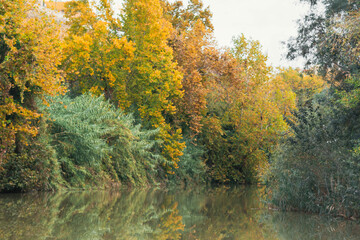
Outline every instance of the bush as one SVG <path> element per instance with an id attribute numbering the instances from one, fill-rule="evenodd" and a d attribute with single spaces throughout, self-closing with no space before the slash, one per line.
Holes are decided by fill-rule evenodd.
<path id="1" fill-rule="evenodd" d="M 0 192 L 14 192 L 34 190 L 50 190 L 59 188 L 62 182 L 59 170 L 59 165 L 57 161 L 55 151 L 49 143 L 50 139 L 47 130 L 47 126 L 43 117 L 40 121 L 38 133 L 39 133 L 35 138 L 25 134 L 22 134 L 23 148 L 21 152 L 17 153 L 14 151 L 15 145 L 13 145 L 13 149 L 8 149 L 11 154 L 6 154 L 2 161 L 0 168 Z"/>
<path id="2" fill-rule="evenodd" d="M 104 97 L 95 97 L 89 94 L 84 94 L 73 99 L 67 96 L 60 96 L 49 98 L 50 107 L 43 106 L 43 111 L 48 114 L 50 130 L 52 138 L 51 144 L 56 151 L 57 156 L 61 169 L 61 174 L 69 187 L 81 187 L 109 182 L 124 182 L 132 184 L 146 184 L 148 181 L 153 180 L 156 173 L 156 168 L 163 159 L 159 155 L 152 153 L 152 149 L 158 141 L 152 140 L 159 130 L 142 130 L 140 125 L 134 125 L 134 118 L 130 115 L 125 115 L 121 110 L 117 109 L 108 102 L 104 100 Z"/>
<path id="3" fill-rule="evenodd" d="M 180 183 L 189 184 L 194 184 L 205 183 L 206 173 L 206 166 L 203 159 L 204 152 L 203 147 L 198 143 L 193 142 L 189 139 L 185 139 L 186 146 L 178 164 L 178 168 L 174 170 L 174 174 L 169 176 L 170 183 L 177 185 Z"/>
<path id="4" fill-rule="evenodd" d="M 299 110 L 297 114 L 298 123 L 292 126 L 294 134 L 281 145 L 271 159 L 271 167 L 266 179 L 271 202 L 283 209 L 292 209 L 345 216 L 359 216 L 360 212 L 360 161 L 359 156 L 354 155 L 352 151 L 359 137 L 359 129 L 353 121 L 359 117 L 359 111 L 347 112 L 342 108 L 338 108 L 332 94 L 328 92 L 324 92 L 316 97 L 310 105 Z"/>

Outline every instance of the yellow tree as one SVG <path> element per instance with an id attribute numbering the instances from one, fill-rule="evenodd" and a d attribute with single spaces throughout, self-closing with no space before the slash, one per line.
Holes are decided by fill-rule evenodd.
<path id="1" fill-rule="evenodd" d="M 285 85 L 293 91 L 296 95 L 297 102 L 297 106 L 300 107 L 304 106 L 307 102 L 307 101 L 311 100 L 313 95 L 322 91 L 326 85 L 325 81 L 322 77 L 315 74 L 310 71 L 300 71 L 299 69 L 295 69 L 291 68 L 285 69 L 280 69 L 280 71 L 275 77 L 274 81 Z"/>
<path id="2" fill-rule="evenodd" d="M 53 95 L 63 91 L 62 83 L 63 79 L 62 74 L 58 67 L 61 63 L 62 55 L 60 40 L 60 26 L 50 17 L 38 7 L 35 1 L 21 0 L 10 1 L 2 0 L 0 2 L 0 111 L 0 133 L 1 137 L 0 144 L 0 159 L 5 159 L 5 155 L 11 153 L 11 146 L 15 146 L 15 153 L 20 154 L 27 143 L 26 136 L 33 136 L 37 135 L 37 120 L 40 116 L 36 109 L 35 98 L 45 95 Z"/>
<path id="3" fill-rule="evenodd" d="M 235 124 L 235 133 L 232 139 L 238 151 L 236 158 L 240 160 L 240 168 L 251 177 L 255 177 L 267 166 L 267 154 L 271 151 L 271 147 L 277 143 L 281 136 L 287 133 L 288 127 L 283 116 L 291 117 L 292 111 L 296 109 L 296 101 L 295 95 L 290 86 L 276 80 L 271 73 L 271 68 L 266 64 L 267 56 L 262 53 L 259 42 L 246 39 L 243 35 L 238 38 L 234 39 L 234 47 L 232 52 L 239 65 L 241 74 L 239 79 L 242 79 L 242 87 L 239 92 L 235 91 L 235 96 L 241 96 L 236 99 L 232 108 L 229 113 Z"/>
<path id="4" fill-rule="evenodd" d="M 162 149 L 162 154 L 168 161 L 164 165 L 168 172 L 171 172 L 172 167 L 177 167 L 178 157 L 182 155 L 182 151 L 184 144 L 179 142 L 182 138 L 180 129 L 174 130 L 166 119 L 171 119 L 176 110 L 174 102 L 181 98 L 183 94 L 181 90 L 181 82 L 182 74 L 177 70 L 177 66 L 173 59 L 173 51 L 168 45 L 168 41 L 172 28 L 171 24 L 164 18 L 162 9 L 159 0 L 127 0 L 124 4 L 124 8 L 122 16 L 123 25 L 122 29 L 129 41 L 135 42 L 135 47 L 134 58 L 130 65 L 130 71 L 126 77 L 126 91 L 128 96 L 128 100 L 137 108 L 142 119 L 151 126 L 156 128 L 160 128 L 159 138 L 163 140 Z"/>
<path id="5" fill-rule="evenodd" d="M 281 85 L 279 81 L 274 81 L 271 72 L 271 68 L 266 64 L 267 58 L 262 52 L 259 42 L 246 39 L 243 35 L 234 39 L 234 46 L 231 52 L 221 54 L 216 58 L 213 66 L 214 78 L 210 86 L 211 88 L 208 98 L 208 110 L 215 118 L 206 125 L 217 123 L 218 127 L 217 134 L 206 133 L 206 145 L 210 148 L 208 156 L 208 165 L 210 165 L 210 174 L 217 181 L 223 182 L 228 181 L 239 182 L 255 180 L 262 169 L 266 167 L 267 155 L 273 146 L 287 130 L 288 128 L 283 116 L 285 107 L 290 113 L 295 107 L 295 95 L 287 85 Z"/>
<path id="6" fill-rule="evenodd" d="M 133 57 L 134 48 L 133 44 L 127 41 L 126 37 L 122 37 L 120 31 L 120 21 L 112 16 L 114 15 L 110 0 L 102 0 L 97 4 L 86 1 L 77 1 L 67 2 L 66 9 L 67 24 L 69 28 L 65 41 L 64 51 L 65 57 L 63 64 L 72 91 L 79 93 L 89 91 L 97 95 L 103 94 L 114 103 L 122 108 L 128 107 L 130 105 L 127 100 L 125 76 L 129 70 L 129 64 Z"/>

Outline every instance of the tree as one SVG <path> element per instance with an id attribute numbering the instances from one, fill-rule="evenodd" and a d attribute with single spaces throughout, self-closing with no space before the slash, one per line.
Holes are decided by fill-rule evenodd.
<path id="1" fill-rule="evenodd" d="M 152 127 L 161 129 L 158 137 L 163 140 L 162 149 L 162 153 L 168 161 L 164 166 L 170 173 L 172 167 L 177 168 L 178 157 L 182 155 L 182 150 L 184 147 L 184 143 L 179 143 L 182 138 L 180 129 L 175 130 L 170 124 L 170 120 L 176 111 L 174 103 L 183 97 L 181 82 L 182 74 L 177 70 L 177 66 L 173 59 L 173 51 L 167 44 L 172 30 L 172 26 L 163 16 L 163 12 L 159 0 L 129 0 L 124 2 L 124 8 L 122 16 L 123 25 L 122 29 L 128 40 L 135 43 L 134 59 L 130 62 L 130 71 L 126 76 L 126 91 L 128 95 L 128 99 L 138 111 L 141 118 Z"/>
<path id="2" fill-rule="evenodd" d="M 299 85 L 301 88 L 294 90 L 305 96 L 306 103 L 299 104 L 299 110 L 295 113 L 296 122 L 290 125 L 294 134 L 285 139 L 271 159 L 273 163 L 268 179 L 270 198 L 276 205 L 286 209 L 295 209 L 339 215 L 346 217 L 359 216 L 359 158 L 357 145 L 359 140 L 359 125 L 357 120 L 359 116 L 358 93 L 359 53 L 359 1 L 341 1 L 337 0 L 321 1 L 310 1 L 314 9 L 303 21 L 300 25 L 298 37 L 289 43 L 289 57 L 303 56 L 308 60 L 308 64 L 313 64 L 324 79 L 331 83 L 330 87 L 317 94 L 312 94 L 319 90 L 315 76 L 311 76 L 311 84 L 302 90 L 300 85 L 306 86 L 307 77 L 304 73 L 299 75 L 289 72 L 282 76 L 288 78 L 295 84 L 301 79 L 304 84 Z M 317 14 L 316 7 L 318 3 L 323 3 L 325 7 L 325 13 Z"/>
<path id="3" fill-rule="evenodd" d="M 192 138 L 199 134 L 202 126 L 201 122 L 206 112 L 206 96 L 208 92 L 206 79 L 207 69 L 209 68 L 207 58 L 209 49 L 214 48 L 211 40 L 213 27 L 211 23 L 211 15 L 209 8 L 203 9 L 203 3 L 200 1 L 190 1 L 186 8 L 183 6 L 182 2 L 178 1 L 171 4 L 166 1 L 163 1 L 165 15 L 172 24 L 174 29 L 169 40 L 169 44 L 172 48 L 174 52 L 174 57 L 179 66 L 179 70 L 183 73 L 182 84 L 184 93 L 184 97 L 176 103 L 178 111 L 175 118 L 175 122 L 182 127 L 184 133 L 188 135 Z"/>
<path id="4" fill-rule="evenodd" d="M 271 68 L 266 65 L 267 56 L 262 53 L 259 42 L 247 39 L 243 36 L 234 39 L 234 46 L 232 50 L 218 55 L 214 59 L 212 72 L 213 74 L 208 97 L 208 115 L 204 123 L 211 131 L 204 130 L 202 138 L 208 151 L 206 156 L 211 175 L 215 181 L 224 182 L 249 182 L 256 181 L 259 174 L 266 168 L 268 156 L 272 148 L 287 131 L 288 126 L 284 119 L 284 115 L 291 115 L 291 111 L 295 108 L 295 96 L 290 87 L 279 79 L 274 78 L 271 73 Z"/>
<path id="5" fill-rule="evenodd" d="M 356 151 L 352 151 L 358 141 L 359 125 L 352 120 L 359 117 L 359 110 L 349 111 L 338 105 L 335 94 L 330 94 L 329 89 L 315 95 L 307 105 L 303 106 L 295 113 L 296 123 L 290 124 L 293 134 L 283 140 L 271 158 L 271 167 L 266 180 L 268 185 L 269 199 L 280 208 L 324 213 L 346 217 L 359 216 L 359 202 L 360 198 L 358 191 L 360 185 L 359 178 L 359 162 Z"/>
<path id="6" fill-rule="evenodd" d="M 162 158 L 158 155 L 151 152 L 152 147 L 158 142 L 152 140 L 159 130 L 141 130 L 141 125 L 135 125 L 133 116 L 129 115 L 125 115 L 123 111 L 104 99 L 104 96 L 97 97 L 87 93 L 74 98 L 67 96 L 60 96 L 49 98 L 50 106 L 42 106 L 42 112 L 49 116 L 48 124 L 51 140 L 50 144 L 56 151 L 56 155 L 59 163 L 60 175 L 65 185 L 71 187 L 83 187 L 87 185 L 96 185 L 112 183 L 117 184 L 124 183 L 137 185 L 138 184 L 146 184 L 154 178 L 156 167 L 158 163 Z"/>
<path id="7" fill-rule="evenodd" d="M 45 122 L 38 110 L 37 99 L 44 100 L 44 95 L 55 95 L 64 91 L 63 82 L 63 74 L 59 68 L 62 57 L 61 38 L 61 28 L 50 15 L 46 13 L 33 1 L 18 0 L 8 1 L 1 0 L 0 5 L 0 126 L 0 191 L 8 191 L 34 189 L 49 189 L 50 182 L 56 178 L 55 170 L 54 151 L 47 145 L 46 128 Z"/>
<path id="8" fill-rule="evenodd" d="M 133 43 L 127 41 L 126 37 L 121 35 L 119 19 L 113 17 L 114 13 L 111 7 L 111 2 L 107 0 L 101 0 L 97 5 L 88 1 L 78 1 L 68 2 L 65 15 L 68 20 L 69 29 L 65 41 L 63 67 L 67 74 L 67 80 L 70 84 L 71 90 L 76 94 L 83 93 L 89 91 L 98 95 L 103 94 L 115 104 L 123 109 L 130 105 L 127 98 L 125 77 L 129 70 L 129 64 L 133 57 L 134 48 Z"/>
<path id="9" fill-rule="evenodd" d="M 1 143 L 0 152 L 1 159 L 6 159 L 6 155 L 12 153 L 12 146 L 16 146 L 14 150 L 16 154 L 21 154 L 24 148 L 27 144 L 26 138 L 29 136 L 33 137 L 37 135 L 38 129 L 37 123 L 41 115 L 38 113 L 35 101 L 37 97 L 41 98 L 45 95 L 53 95 L 65 91 L 62 85 L 63 79 L 62 71 L 58 68 L 61 62 L 62 56 L 62 51 L 60 37 L 60 26 L 56 24 L 55 20 L 46 14 L 32 1 L 19 0 L 11 1 L 6 1 L 2 0 L 0 12 L 0 124 Z"/>
<path id="10" fill-rule="evenodd" d="M 292 69 L 291 67 L 287 69 L 280 69 L 280 72 L 275 76 L 275 80 L 282 84 L 285 84 L 287 88 L 291 89 L 292 92 L 296 94 L 297 102 L 297 108 L 305 107 L 303 106 L 313 99 L 314 94 L 319 93 L 326 87 L 326 82 L 321 76 L 317 75 L 311 71 L 301 71 L 298 69 Z M 278 85 L 277 87 L 280 91 L 281 86 Z M 282 102 L 278 97 L 277 102 Z"/>
<path id="11" fill-rule="evenodd" d="M 342 54 L 344 49 L 340 44 L 334 46 L 334 43 L 340 43 L 345 36 L 341 31 L 334 31 L 334 27 L 337 23 L 342 22 L 350 14 L 359 10 L 360 6 L 359 1 L 355 0 L 346 1 L 340 0 L 301 0 L 311 4 L 312 9 L 299 24 L 298 36 L 289 40 L 288 45 L 289 52 L 287 56 L 290 60 L 302 55 L 307 61 L 307 66 L 318 65 L 322 75 L 329 75 L 328 80 L 336 85 L 343 84 L 343 82 L 346 77 L 346 73 L 355 67 L 353 63 L 349 62 Z M 323 4 L 325 11 L 318 11 L 317 5 Z"/>
<path id="12" fill-rule="evenodd" d="M 182 1 L 176 1 L 171 3 L 167 0 L 160 0 L 161 3 L 164 10 L 165 16 L 173 25 L 174 28 L 180 33 L 193 28 L 194 24 L 199 21 L 203 23 L 207 30 L 213 31 L 214 29 L 211 21 L 212 15 L 209 7 L 204 8 L 204 3 L 200 0 L 190 0 L 185 8 Z"/>

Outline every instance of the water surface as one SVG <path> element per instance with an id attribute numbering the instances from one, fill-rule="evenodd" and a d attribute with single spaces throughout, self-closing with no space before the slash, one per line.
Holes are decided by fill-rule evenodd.
<path id="1" fill-rule="evenodd" d="M 206 240 L 217 239 L 231 240 L 240 239 L 336 239 L 360 239 L 360 225 L 354 222 L 300 213 L 285 213 L 267 209 L 261 201 L 261 188 L 240 186 L 233 188 L 226 187 L 164 190 L 159 189 L 141 190 L 71 192 L 52 194 L 6 194 L 0 195 L 0 239 L 67 239 L 71 240 L 110 239 L 184 239 L 188 240 L 202 239 Z"/>

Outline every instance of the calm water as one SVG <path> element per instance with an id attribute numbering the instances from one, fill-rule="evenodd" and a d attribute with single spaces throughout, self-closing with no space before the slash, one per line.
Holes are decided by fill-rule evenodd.
<path id="1" fill-rule="evenodd" d="M 254 187 L 244 187 L 230 188 L 220 187 L 218 188 L 204 188 L 185 190 L 125 190 L 117 192 L 100 191 L 84 192 L 72 192 L 53 194 L 8 194 L 0 195 L 0 239 L 67 239 L 71 240 L 94 239 L 177 239 L 202 239 L 206 240 L 217 239 L 259 239 L 360 239 L 360 225 L 350 221 L 343 221 L 325 218 L 314 215 L 295 213 L 283 213 L 266 209 L 261 202 L 260 197 L 262 190 Z"/>

